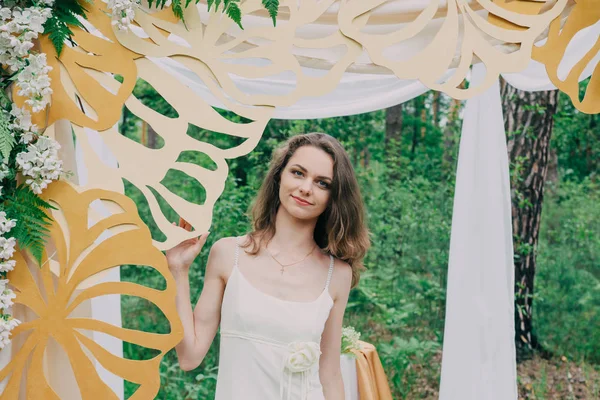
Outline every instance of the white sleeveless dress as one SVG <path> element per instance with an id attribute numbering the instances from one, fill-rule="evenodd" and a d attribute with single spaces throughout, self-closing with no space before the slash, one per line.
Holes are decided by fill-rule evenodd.
<path id="1" fill-rule="evenodd" d="M 236 238 L 235 262 L 224 293 L 221 311 L 220 338 L 220 357 L 215 400 L 325 400 L 319 377 L 320 340 L 333 303 L 328 289 L 333 270 L 334 258 L 330 255 L 330 266 L 327 280 L 320 295 L 316 300 L 309 302 L 286 301 L 265 293 L 253 286 L 238 269 L 238 263 L 240 247 Z"/>

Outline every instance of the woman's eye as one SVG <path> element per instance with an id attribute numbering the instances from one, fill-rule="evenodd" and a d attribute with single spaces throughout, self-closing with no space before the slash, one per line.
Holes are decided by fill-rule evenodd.
<path id="1" fill-rule="evenodd" d="M 292 173 L 293 174 L 297 176 L 302 176 L 303 174 L 302 172 L 297 170 L 293 170 Z"/>
<path id="2" fill-rule="evenodd" d="M 330 187 L 329 186 L 329 184 L 327 182 L 323 181 L 319 181 L 318 183 L 321 187 L 326 188 Z"/>

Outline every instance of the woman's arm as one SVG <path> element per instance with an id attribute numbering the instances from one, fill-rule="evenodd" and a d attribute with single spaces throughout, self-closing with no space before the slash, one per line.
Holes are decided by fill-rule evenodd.
<path id="1" fill-rule="evenodd" d="M 352 271 L 350 266 L 344 262 L 336 260 L 336 267 L 331 281 L 330 292 L 333 293 L 334 305 L 327 320 L 321 340 L 320 376 L 321 383 L 323 387 L 324 395 L 326 400 L 344 400 L 345 396 L 340 364 L 341 342 L 343 319 L 351 285 L 352 277 Z"/>
<path id="2" fill-rule="evenodd" d="M 227 264 L 220 260 L 226 252 L 222 251 L 226 240 L 221 239 L 212 246 L 209 255 L 205 272 L 204 285 L 201 294 L 193 311 L 191 306 L 189 276 L 189 269 L 185 270 L 176 269 L 173 273 L 177 285 L 176 306 L 184 328 L 184 336 L 182 340 L 175 348 L 178 357 L 180 368 L 186 371 L 192 370 L 201 364 L 213 341 L 220 323 L 220 311 L 225 287 L 225 283 L 222 277 L 224 273 L 219 268 Z"/>

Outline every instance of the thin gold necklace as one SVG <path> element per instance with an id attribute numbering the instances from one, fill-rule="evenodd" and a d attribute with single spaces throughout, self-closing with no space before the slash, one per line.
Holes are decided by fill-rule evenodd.
<path id="1" fill-rule="evenodd" d="M 283 265 L 271 252 L 265 245 L 265 249 L 270 256 L 281 266 L 281 275 L 283 275 L 285 268 L 289 266 L 297 264 L 305 260 L 308 256 L 312 254 L 315 249 L 317 245 L 316 244 L 311 248 L 310 252 L 305 255 L 301 260 L 291 263 Z"/>

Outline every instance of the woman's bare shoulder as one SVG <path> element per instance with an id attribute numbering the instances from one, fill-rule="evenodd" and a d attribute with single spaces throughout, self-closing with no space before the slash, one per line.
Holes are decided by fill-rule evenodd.
<path id="1" fill-rule="evenodd" d="M 207 265 L 207 269 L 211 269 L 225 281 L 230 274 L 235 260 L 235 255 L 236 237 L 222 237 L 215 242 L 210 248 L 209 261 Z"/>
<path id="2" fill-rule="evenodd" d="M 353 276 L 352 267 L 348 263 L 340 259 L 334 257 L 334 267 L 331 280 L 332 291 L 335 295 L 335 297 L 348 297 L 352 281 L 352 274 Z"/>
<path id="3" fill-rule="evenodd" d="M 213 252 L 217 256 L 224 254 L 232 253 L 235 249 L 236 243 L 236 237 L 232 236 L 233 237 L 223 237 L 219 239 L 212 245 L 211 250 L 211 255 Z"/>

